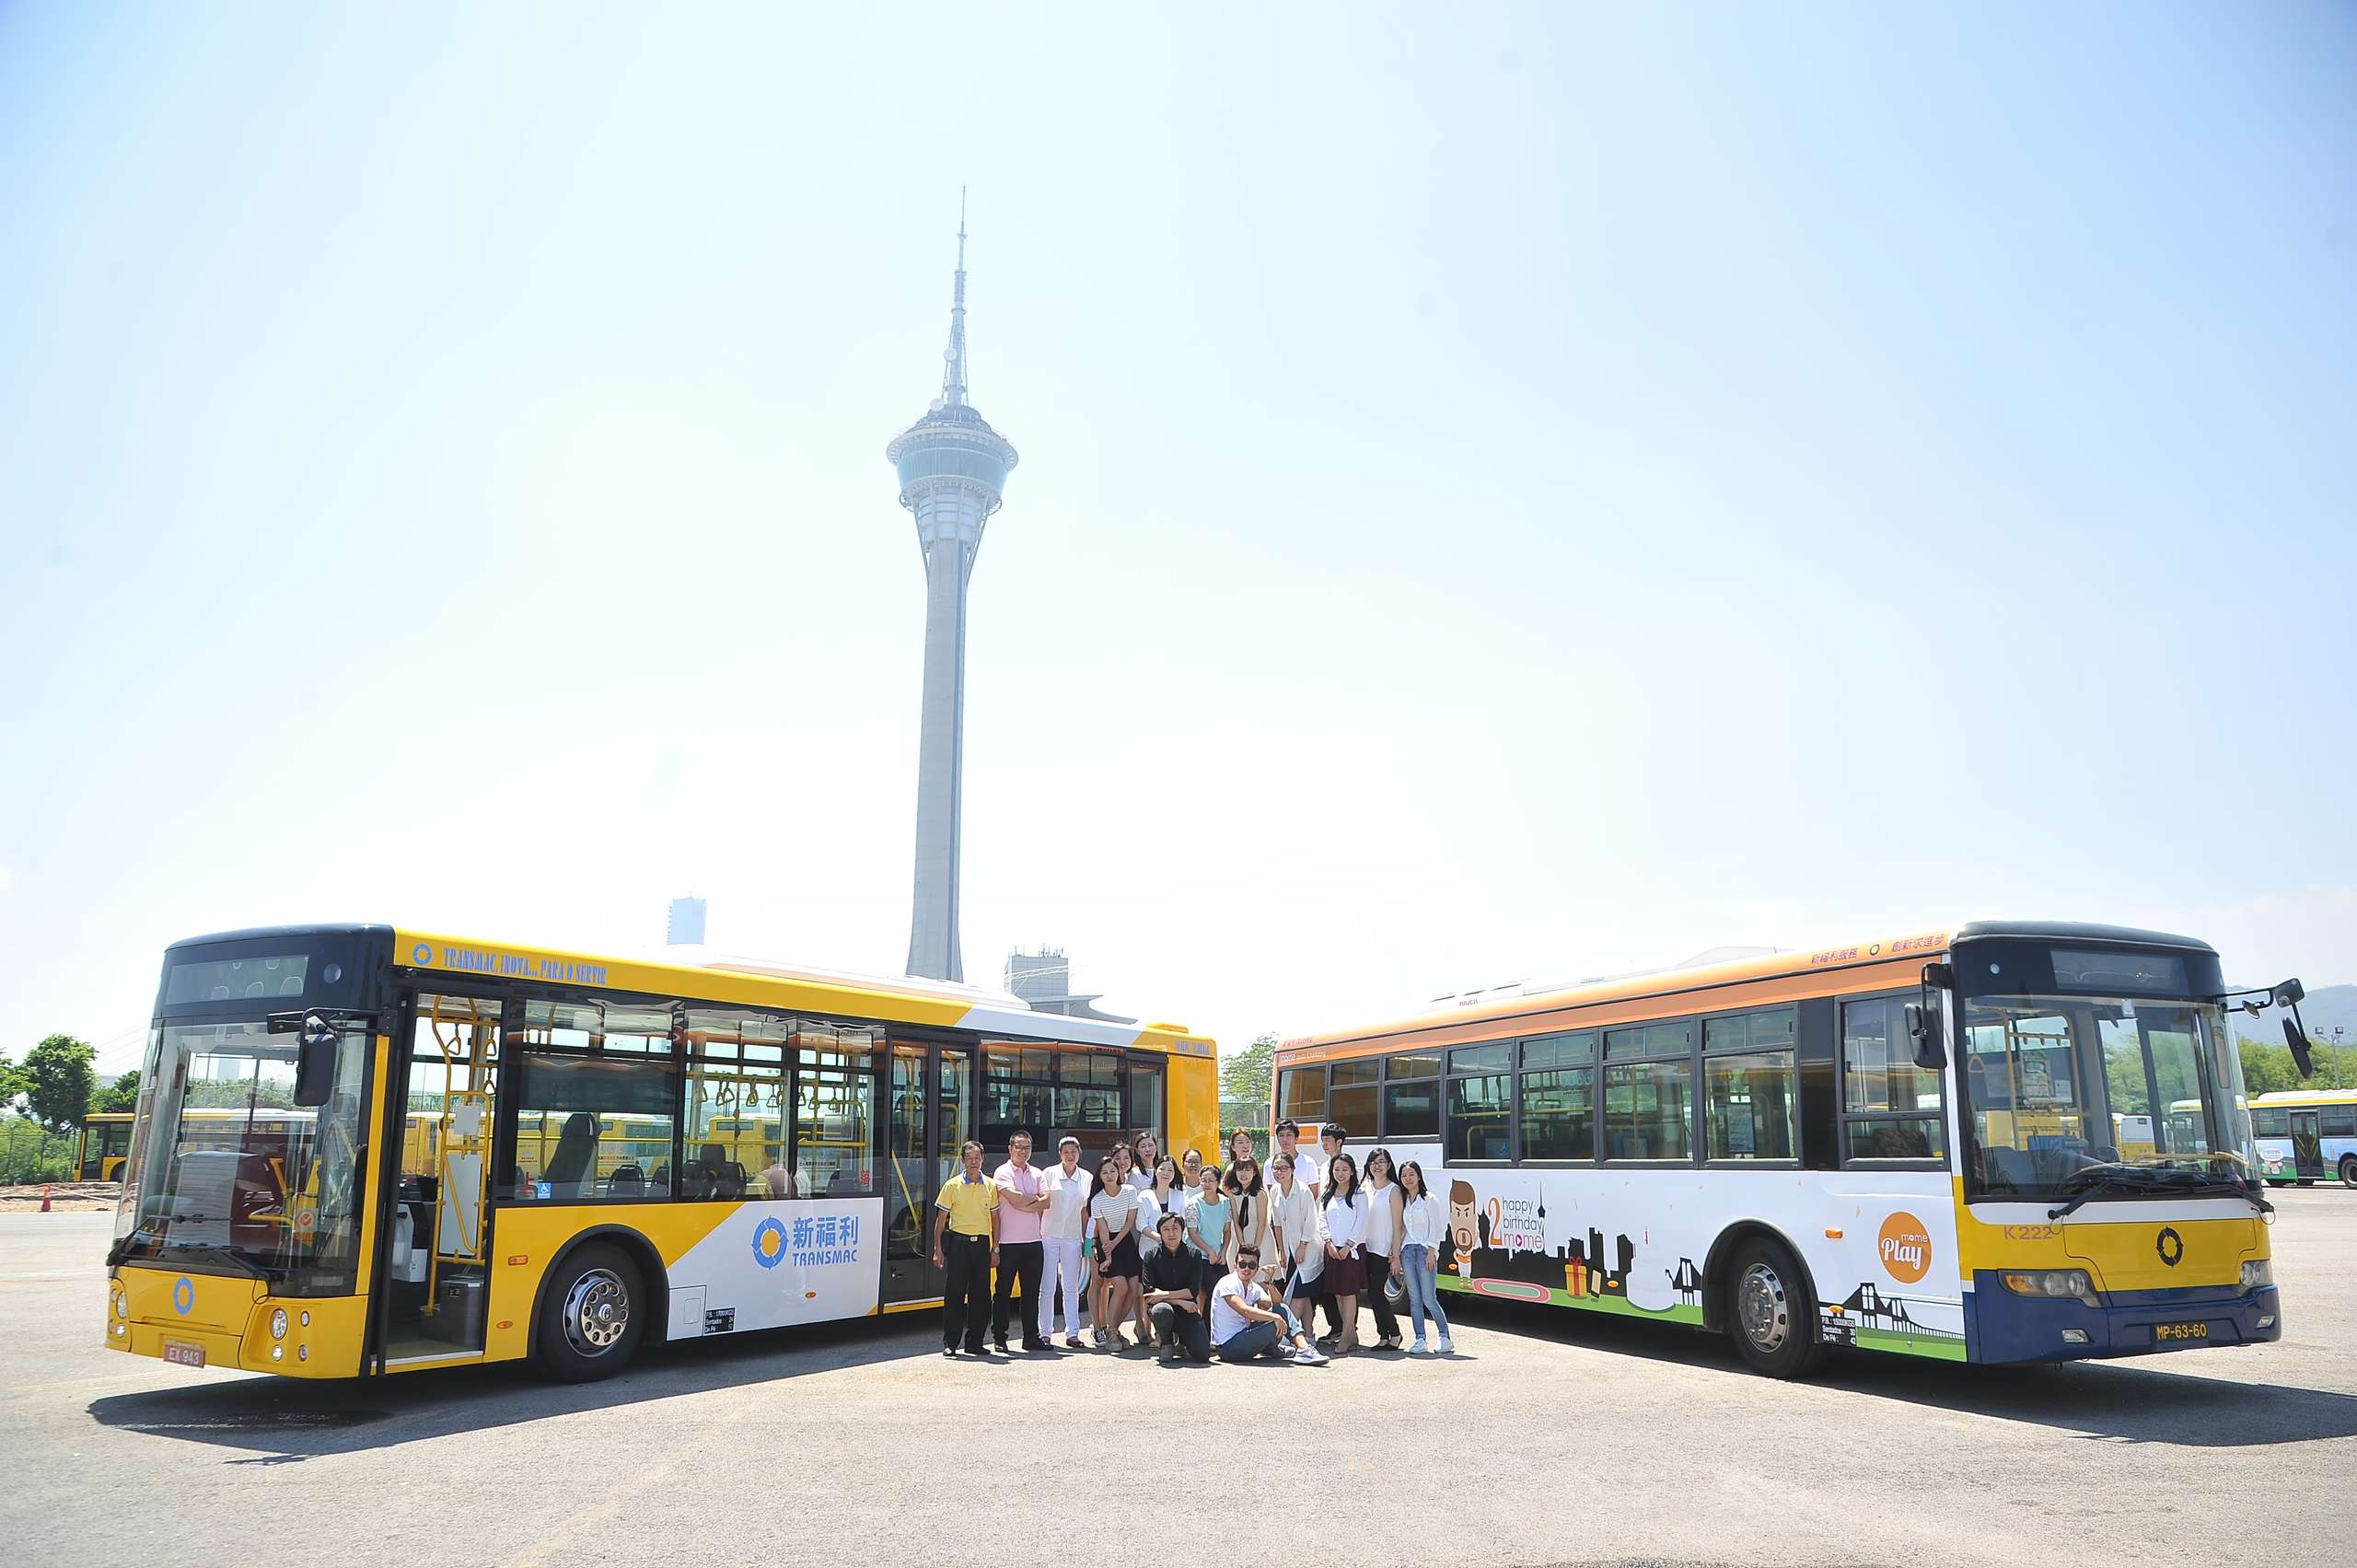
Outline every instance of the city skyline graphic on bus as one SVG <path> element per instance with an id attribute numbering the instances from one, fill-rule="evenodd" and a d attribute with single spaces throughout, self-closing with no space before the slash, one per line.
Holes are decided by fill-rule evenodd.
<path id="1" fill-rule="evenodd" d="M 1647 1261 L 1650 1234 L 1642 1224 L 1628 1231 L 1598 1223 L 1581 1227 L 1549 1224 L 1545 1190 L 1514 1194 L 1482 1192 L 1477 1180 L 1454 1175 L 1447 1187 L 1449 1222 L 1439 1247 L 1440 1284 L 1445 1289 L 1701 1327 L 1712 1282 L 1702 1262 L 1682 1254 L 1667 1263 Z M 1817 1330 L 1825 1342 L 1952 1357 L 1962 1353 L 1961 1307 L 1957 1301 L 1894 1293 L 1874 1281 L 1822 1280 Z"/>

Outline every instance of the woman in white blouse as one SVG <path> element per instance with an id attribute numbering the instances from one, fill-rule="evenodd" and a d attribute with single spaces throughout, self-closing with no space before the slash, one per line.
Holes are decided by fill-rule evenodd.
<path id="1" fill-rule="evenodd" d="M 1270 1193 L 1270 1224 L 1278 1249 L 1263 1252 L 1264 1260 L 1274 1260 L 1269 1288 L 1280 1295 L 1290 1295 L 1300 1302 L 1299 1313 L 1306 1319 L 1310 1300 L 1317 1293 L 1322 1273 L 1323 1259 L 1318 1204 L 1315 1193 L 1296 1178 L 1296 1164 L 1281 1156 L 1269 1167 L 1274 1183 Z"/>
<path id="2" fill-rule="evenodd" d="M 1326 1240 L 1324 1249 L 1324 1289 L 1336 1301 L 1341 1330 L 1337 1351 L 1344 1354 L 1357 1348 L 1357 1298 L 1366 1286 L 1364 1249 L 1367 1222 L 1367 1202 L 1358 1187 L 1356 1164 L 1349 1155 L 1339 1152 L 1329 1163 L 1322 1198 Z"/>
<path id="3" fill-rule="evenodd" d="M 1439 1245 L 1447 1229 L 1448 1215 L 1446 1203 L 1426 1190 L 1421 1165 L 1412 1159 L 1401 1165 L 1398 1185 L 1403 1194 L 1400 1254 L 1393 1268 L 1403 1280 L 1415 1334 L 1409 1354 L 1426 1354 L 1425 1320 L 1429 1315 L 1438 1331 L 1438 1354 L 1453 1354 L 1449 1323 L 1439 1304 L 1436 1281 Z"/>
<path id="4" fill-rule="evenodd" d="M 1248 1149 L 1228 1169 L 1222 1183 L 1234 1206 L 1231 1214 L 1234 1240 L 1228 1263 L 1232 1270 L 1234 1249 L 1248 1245 L 1261 1252 L 1262 1270 L 1272 1276 L 1262 1284 L 1281 1288 L 1285 1270 L 1271 1225 L 1272 1205 L 1258 1159 Z"/>
<path id="5" fill-rule="evenodd" d="M 1379 1348 L 1397 1351 L 1401 1345 L 1399 1320 L 1386 1295 L 1386 1282 L 1397 1272 L 1402 1200 L 1388 1150 L 1378 1146 L 1367 1156 L 1362 1191 L 1368 1208 L 1364 1256 L 1367 1272 L 1367 1293 L 1376 1316 Z"/>
<path id="6" fill-rule="evenodd" d="M 1132 1343 L 1119 1330 L 1130 1317 L 1141 1271 L 1134 1227 L 1138 1192 L 1123 1183 L 1118 1160 L 1109 1156 L 1099 1165 L 1099 1190 L 1090 1200 L 1088 1214 L 1097 1260 L 1097 1298 L 1094 1303 L 1097 1342 L 1102 1347 L 1125 1350 Z"/>

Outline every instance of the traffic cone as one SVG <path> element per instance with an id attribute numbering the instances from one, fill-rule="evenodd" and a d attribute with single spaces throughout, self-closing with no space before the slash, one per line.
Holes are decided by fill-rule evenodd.
<path id="1" fill-rule="evenodd" d="M 44 1213 L 52 1212 L 50 1184 L 44 1184 L 40 1212 Z"/>

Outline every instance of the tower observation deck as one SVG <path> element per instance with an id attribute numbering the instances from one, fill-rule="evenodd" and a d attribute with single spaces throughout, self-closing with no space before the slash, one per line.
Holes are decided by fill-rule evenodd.
<path id="1" fill-rule="evenodd" d="M 885 453 L 900 476 L 900 504 L 914 515 L 927 586 L 912 919 L 906 973 L 962 981 L 959 928 L 964 660 L 968 583 L 987 520 L 1000 507 L 1006 475 L 1018 460 L 1016 450 L 967 401 L 965 226 L 962 197 L 958 257 L 942 391 L 924 415 L 888 443 Z"/>

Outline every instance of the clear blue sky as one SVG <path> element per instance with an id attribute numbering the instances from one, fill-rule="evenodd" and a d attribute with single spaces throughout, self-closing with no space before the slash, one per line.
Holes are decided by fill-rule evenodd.
<path id="1" fill-rule="evenodd" d="M 242 923 L 358 917 L 610 950 L 657 942 L 668 896 L 708 896 L 715 946 L 874 970 L 906 948 L 923 574 L 881 447 L 937 389 L 958 190 L 971 185 L 973 398 L 1024 454 L 972 579 L 964 951 L 982 980 L 1014 943 L 1061 942 L 1108 1005 L 1245 1039 L 1386 1015 L 1443 991 L 1662 963 L 1719 941 L 1787 944 L 2003 913 L 2176 923 L 2213 938 L 2241 978 L 2357 979 L 2351 678 L 2356 668 L 2357 13 L 2285 5 L 1411 8 L 859 8 L 11 6 L 0 11 L 0 1050 L 72 1030 L 130 1066 L 167 941 Z"/>

